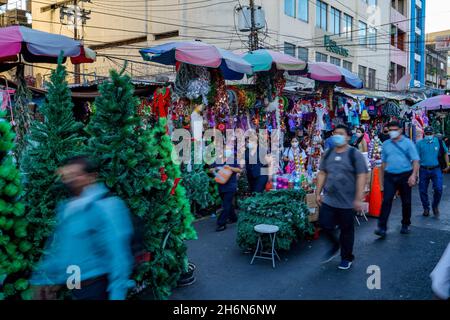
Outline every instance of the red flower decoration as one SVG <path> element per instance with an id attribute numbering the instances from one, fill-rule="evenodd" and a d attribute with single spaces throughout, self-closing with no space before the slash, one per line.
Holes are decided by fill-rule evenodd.
<path id="1" fill-rule="evenodd" d="M 159 170 L 161 177 L 161 181 L 163 182 L 167 181 L 168 177 L 166 173 L 165 172 L 165 168 L 163 167 L 162 166 Z"/>
<path id="2" fill-rule="evenodd" d="M 225 125 L 224 124 L 220 124 L 219 123 L 218 128 L 220 131 L 224 131 L 225 129 Z"/>

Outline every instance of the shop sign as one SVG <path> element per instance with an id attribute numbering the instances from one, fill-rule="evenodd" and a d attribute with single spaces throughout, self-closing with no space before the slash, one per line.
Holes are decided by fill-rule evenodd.
<path id="1" fill-rule="evenodd" d="M 336 42 L 330 39 L 330 36 L 326 35 L 324 37 L 324 45 L 327 51 L 346 57 L 350 56 L 349 55 L 348 49 L 345 48 L 341 46 L 338 46 Z"/>

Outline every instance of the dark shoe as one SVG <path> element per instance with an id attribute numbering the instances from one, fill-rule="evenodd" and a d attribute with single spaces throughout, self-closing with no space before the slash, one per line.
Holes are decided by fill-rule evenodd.
<path id="1" fill-rule="evenodd" d="M 339 247 L 335 247 L 328 251 L 327 253 L 323 259 L 321 263 L 323 264 L 327 263 L 331 261 L 336 257 L 339 255 Z"/>
<path id="2" fill-rule="evenodd" d="M 440 213 L 439 208 L 433 208 L 433 213 L 436 218 L 439 217 Z"/>
<path id="3" fill-rule="evenodd" d="M 229 224 L 233 224 L 237 222 L 239 220 L 236 218 L 232 219 L 228 219 L 227 222 Z"/>
<path id="4" fill-rule="evenodd" d="M 352 261 L 344 260 L 342 260 L 338 267 L 338 268 L 342 270 L 346 270 L 350 269 L 351 265 L 352 265 Z"/>
<path id="5" fill-rule="evenodd" d="M 226 229 L 226 225 L 220 225 L 222 226 L 218 226 L 216 229 L 216 232 L 220 232 L 225 230 Z"/>
<path id="6" fill-rule="evenodd" d="M 374 233 L 381 238 L 385 238 L 386 236 L 386 230 L 385 230 L 378 228 Z"/>
<path id="7" fill-rule="evenodd" d="M 402 225 L 402 227 L 400 233 L 403 234 L 408 234 L 410 233 L 409 226 L 405 225 Z"/>
<path id="8" fill-rule="evenodd" d="M 424 218 L 425 217 L 427 217 L 431 214 L 430 213 L 429 209 L 425 209 L 423 213 Z"/>

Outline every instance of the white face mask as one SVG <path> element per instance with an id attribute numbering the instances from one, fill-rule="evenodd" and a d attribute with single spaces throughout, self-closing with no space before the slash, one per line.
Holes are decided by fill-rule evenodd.
<path id="1" fill-rule="evenodd" d="M 356 133 L 356 136 L 359 138 L 363 136 L 363 134 L 361 133 Z"/>
<path id="2" fill-rule="evenodd" d="M 400 135 L 400 131 L 391 131 L 390 130 L 389 135 L 391 139 L 395 139 L 399 137 Z"/>
<path id="3" fill-rule="evenodd" d="M 297 142 L 295 142 L 291 144 L 293 148 L 297 148 L 299 145 L 299 143 Z"/>
<path id="4" fill-rule="evenodd" d="M 247 146 L 249 149 L 253 149 L 254 148 L 254 144 L 250 142 L 247 144 Z"/>

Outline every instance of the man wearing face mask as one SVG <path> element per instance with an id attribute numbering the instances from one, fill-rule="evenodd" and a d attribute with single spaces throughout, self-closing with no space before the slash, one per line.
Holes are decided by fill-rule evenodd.
<path id="1" fill-rule="evenodd" d="M 416 147 L 420 157 L 419 186 L 421 202 L 424 210 L 423 215 L 427 217 L 430 215 L 430 204 L 428 196 L 428 186 L 431 179 L 434 193 L 432 207 L 433 213 L 437 218 L 439 215 L 439 204 L 442 196 L 443 188 L 443 178 L 442 169 L 448 172 L 448 167 L 441 169 L 439 162 L 440 152 L 442 147 L 444 153 L 447 166 L 449 162 L 448 154 L 448 150 L 445 144 L 436 137 L 434 135 L 433 127 L 428 127 L 424 129 L 425 138 L 417 143 Z"/>
<path id="2" fill-rule="evenodd" d="M 131 246 L 133 227 L 128 210 L 124 202 L 118 197 L 109 196 L 109 191 L 104 184 L 97 182 L 97 169 L 92 162 L 85 157 L 80 156 L 68 160 L 66 164 L 58 171 L 62 181 L 68 188 L 72 197 L 60 204 L 57 210 L 57 224 L 53 239 L 48 240 L 47 248 L 30 281 L 32 285 L 39 286 L 37 292 L 37 299 L 47 299 L 43 296 L 48 293 L 50 287 L 54 291 L 66 284 L 71 274 L 66 272 L 70 266 L 80 267 L 80 282 L 79 287 L 69 289 L 73 300 L 124 300 L 131 283 L 129 279 L 132 271 L 133 261 Z"/>
<path id="3" fill-rule="evenodd" d="M 234 156 L 234 153 L 231 147 L 227 147 L 224 152 L 224 156 L 222 161 L 216 161 L 216 162 L 211 170 L 211 172 L 215 173 L 219 171 L 224 167 L 232 171 L 232 173 L 227 182 L 223 184 L 218 184 L 219 194 L 222 200 L 222 212 L 217 220 L 217 226 L 216 231 L 218 232 L 225 231 L 227 223 L 235 223 L 237 219 L 233 202 L 233 199 L 237 190 L 237 173 L 242 172 Z"/>
<path id="4" fill-rule="evenodd" d="M 337 125 L 334 131 L 333 139 L 334 149 L 329 149 L 324 155 L 320 165 L 316 194 L 316 201 L 320 207 L 319 220 L 322 229 L 332 246 L 324 259 L 324 263 L 332 260 L 336 255 L 340 248 L 341 252 L 341 262 L 338 268 L 343 270 L 350 269 L 354 259 L 353 253 L 354 235 L 354 219 L 355 211 L 361 211 L 363 206 L 362 199 L 363 199 L 368 170 L 365 158 L 359 151 L 348 145 L 350 138 L 350 133 L 347 127 L 342 125 Z M 340 232 L 340 239 L 336 235 L 336 226 L 339 226 Z"/>
<path id="5" fill-rule="evenodd" d="M 412 187 L 417 184 L 419 168 L 419 156 L 413 142 L 409 139 L 403 136 L 401 127 L 398 122 L 392 122 L 388 125 L 389 131 L 390 139 L 383 143 L 382 148 L 382 164 L 380 170 L 380 184 L 384 189 L 381 211 L 378 223 L 378 228 L 374 233 L 383 239 L 386 235 L 388 219 L 391 211 L 394 197 L 398 189 L 402 203 L 402 221 L 401 234 L 407 234 L 410 232 L 409 227 L 411 223 L 411 215 Z"/>

